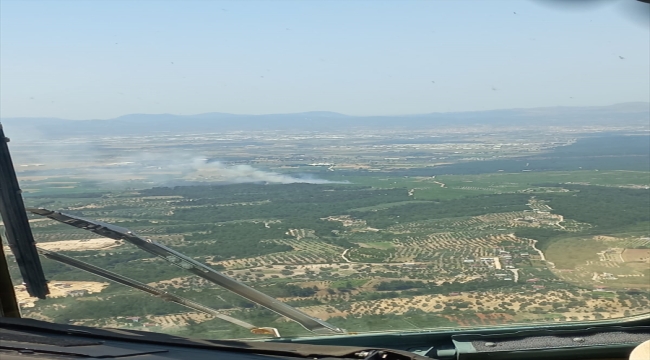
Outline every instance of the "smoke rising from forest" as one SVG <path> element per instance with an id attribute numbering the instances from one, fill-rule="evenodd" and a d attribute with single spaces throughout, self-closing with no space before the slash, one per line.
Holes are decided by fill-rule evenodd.
<path id="1" fill-rule="evenodd" d="M 316 178 L 307 174 L 293 175 L 283 174 L 276 172 L 261 170 L 249 165 L 229 165 L 216 161 L 208 161 L 205 159 L 195 159 L 189 169 L 198 173 L 203 172 L 213 174 L 213 178 L 218 181 L 230 183 L 254 183 L 263 182 L 281 184 L 299 183 L 320 184 L 337 183 L 332 181 Z"/>
<path id="2" fill-rule="evenodd" d="M 48 152 L 45 157 L 40 151 L 37 156 L 18 156 L 16 163 L 18 171 L 27 170 L 23 175 L 39 176 L 41 172 L 50 175 L 62 175 L 85 178 L 107 184 L 117 185 L 138 182 L 152 186 L 170 186 L 215 183 L 231 184 L 246 183 L 290 184 L 295 183 L 322 184 L 343 183 L 319 178 L 307 173 L 293 173 L 289 174 L 266 170 L 245 164 L 231 164 L 220 161 L 210 160 L 205 157 L 199 157 L 194 154 L 173 152 L 128 152 L 110 153 L 102 149 L 76 144 L 73 152 L 69 147 L 62 151 Z M 73 158 L 68 154 L 76 154 Z"/>

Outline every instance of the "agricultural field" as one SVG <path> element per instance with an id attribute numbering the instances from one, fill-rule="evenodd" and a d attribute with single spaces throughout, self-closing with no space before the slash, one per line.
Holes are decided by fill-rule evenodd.
<path id="1" fill-rule="evenodd" d="M 78 281 L 58 281 L 49 284 L 49 288 L 50 292 L 49 297 L 53 298 L 70 297 L 81 297 L 95 293 L 99 293 L 107 287 L 110 283 L 104 282 Z M 23 308 L 31 308 L 35 306 L 36 299 L 30 297 L 24 286 L 16 286 L 14 290 L 19 304 Z"/>
<path id="2" fill-rule="evenodd" d="M 177 250 L 305 312 L 353 332 L 385 330 L 389 320 L 391 330 L 433 327 L 483 326 L 533 322 L 594 321 L 650 312 L 650 172 L 630 165 L 617 169 L 606 156 L 600 166 L 576 166 L 580 161 L 550 162 L 545 160 L 563 152 L 589 153 L 583 143 L 568 136 L 529 147 L 524 161 L 515 155 L 532 139 L 513 141 L 514 148 L 462 143 L 411 144 L 407 141 L 389 146 L 365 139 L 355 149 L 331 139 L 316 157 L 298 157 L 279 149 L 273 157 L 255 152 L 252 147 L 235 148 L 231 162 L 247 159 L 246 165 L 220 166 L 210 169 L 184 169 L 182 182 L 162 185 L 140 171 L 120 187 L 89 177 L 38 176 L 30 171 L 21 179 L 27 206 L 48 208 L 121 226 Z M 16 266 L 10 269 L 26 316 L 73 324 L 121 327 L 203 337 L 251 337 L 245 330 L 98 278 L 43 258 L 43 265 L 50 283 L 71 285 L 47 300 L 27 300 Z M 307 331 L 289 321 L 125 243 L 33 216 L 29 219 L 38 246 L 76 258 L 188 298 L 258 325 L 277 327 L 284 336 L 305 335 Z M 239 170 L 258 180 L 231 183 L 193 182 L 197 179 L 227 176 Z M 637 159 L 635 152 L 622 152 L 625 165 Z M 523 168 L 494 168 L 506 159 Z M 302 150 L 309 148 L 300 139 L 291 142 Z M 417 149 L 419 156 L 394 155 Z M 470 160 L 481 154 L 483 160 Z"/>
<path id="3" fill-rule="evenodd" d="M 596 236 L 581 238 L 567 238 L 556 241 L 547 248 L 546 255 L 553 271 L 561 279 L 583 285 L 599 284 L 601 288 L 650 288 L 650 282 L 647 277 L 650 264 L 650 238 L 643 236 L 632 236 L 628 234 L 621 234 L 624 236 Z"/>

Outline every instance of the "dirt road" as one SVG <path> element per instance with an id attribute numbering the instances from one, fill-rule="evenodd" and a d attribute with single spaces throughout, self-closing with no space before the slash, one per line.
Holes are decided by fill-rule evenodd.
<path id="1" fill-rule="evenodd" d="M 349 260 L 346 256 L 346 255 L 350 249 L 346 249 L 346 251 L 345 249 L 341 255 L 341 258 L 348 263 L 352 263 L 353 262 Z"/>

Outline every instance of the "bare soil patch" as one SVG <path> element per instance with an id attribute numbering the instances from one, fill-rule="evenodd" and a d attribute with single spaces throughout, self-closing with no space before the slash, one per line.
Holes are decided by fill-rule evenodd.
<path id="1" fill-rule="evenodd" d="M 622 254 L 622 257 L 625 262 L 650 262 L 650 249 L 625 249 Z"/>
<path id="2" fill-rule="evenodd" d="M 95 239 L 71 240 L 67 240 L 50 242 L 38 243 L 38 247 L 46 250 L 55 251 L 74 251 L 97 250 L 104 250 L 117 247 L 123 244 L 124 241 L 105 238 L 93 238 Z"/>
<path id="3" fill-rule="evenodd" d="M 342 311 L 338 309 L 333 306 L 327 305 L 319 305 L 317 306 L 301 307 L 299 309 L 310 315 L 323 320 L 326 320 L 332 317 L 346 317 L 347 313 Z"/>
<path id="4" fill-rule="evenodd" d="M 53 298 L 71 296 L 84 296 L 88 294 L 100 292 L 110 284 L 105 282 L 73 281 L 58 281 L 49 283 L 48 286 L 50 291 L 49 298 Z M 22 285 L 14 286 L 14 289 L 19 305 L 24 308 L 34 307 L 34 302 L 39 299 L 31 297 L 27 292 L 26 288 Z"/>

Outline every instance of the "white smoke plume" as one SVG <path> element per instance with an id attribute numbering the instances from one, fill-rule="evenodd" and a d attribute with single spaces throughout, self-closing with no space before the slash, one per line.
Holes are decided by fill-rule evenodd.
<path id="1" fill-rule="evenodd" d="M 108 185 L 120 187 L 147 186 L 170 186 L 215 183 L 229 184 L 242 183 L 258 183 L 281 184 L 301 183 L 318 184 L 347 183 L 319 179 L 310 174 L 287 174 L 259 169 L 245 164 L 228 164 L 182 153 L 158 152 L 146 152 L 113 154 L 108 158 L 105 152 L 87 148 L 82 152 L 76 151 L 75 154 L 83 154 L 83 158 L 62 155 L 60 160 L 56 152 L 50 153 L 48 158 L 23 158 L 15 162 L 19 177 L 46 175 L 51 178 L 62 177 L 91 180 Z M 66 151 L 58 154 L 70 153 Z"/>
<path id="2" fill-rule="evenodd" d="M 316 178 L 306 175 L 295 176 L 257 169 L 249 165 L 228 165 L 215 161 L 209 162 L 205 159 L 194 159 L 191 164 L 189 170 L 194 172 L 196 175 L 201 176 L 207 180 L 211 179 L 214 181 L 229 183 L 265 183 L 284 184 L 299 183 L 324 184 L 337 183 L 335 182 Z M 192 175 L 191 171 L 188 175 Z"/>

